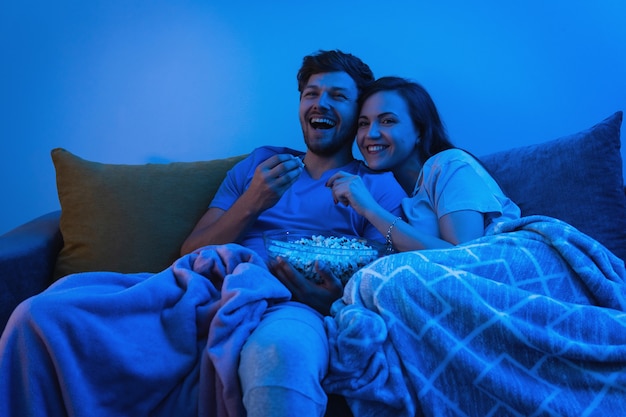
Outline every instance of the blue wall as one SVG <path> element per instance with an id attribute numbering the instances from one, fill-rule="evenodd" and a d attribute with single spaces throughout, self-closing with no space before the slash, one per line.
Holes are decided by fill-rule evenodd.
<path id="1" fill-rule="evenodd" d="M 420 81 L 431 92 L 455 142 L 479 155 L 510 147 L 549 140 L 584 129 L 626 106 L 626 1 L 486 1 L 321 1 L 313 3 L 278 1 L 271 3 L 235 0 L 223 5 L 207 1 L 23 1 L 0 5 L 0 192 L 2 196 L 0 234 L 31 218 L 59 208 L 49 150 L 61 146 L 84 158 L 111 163 L 190 161 L 243 153 L 260 144 L 282 144 L 301 148 L 295 75 L 303 55 L 319 49 L 339 48 L 357 55 L 370 64 L 376 75 L 403 75 Z"/>

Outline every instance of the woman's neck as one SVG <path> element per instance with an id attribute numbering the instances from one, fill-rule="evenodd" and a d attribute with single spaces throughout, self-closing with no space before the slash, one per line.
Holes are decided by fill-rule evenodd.
<path id="1" fill-rule="evenodd" d="M 412 196 L 418 178 L 423 165 L 416 157 L 405 160 L 406 162 L 392 169 L 395 178 L 407 194 L 407 195 Z"/>

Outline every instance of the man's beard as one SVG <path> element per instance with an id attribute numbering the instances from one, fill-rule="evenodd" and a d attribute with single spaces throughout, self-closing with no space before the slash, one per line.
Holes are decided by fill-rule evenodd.
<path id="1" fill-rule="evenodd" d="M 356 135 L 356 130 L 350 131 L 347 135 L 342 138 L 342 140 L 329 142 L 321 143 L 317 141 L 311 141 L 305 136 L 305 144 L 308 150 L 317 155 L 325 157 L 331 157 L 335 155 L 341 151 L 345 148 L 352 149 L 353 143 L 355 139 Z"/>

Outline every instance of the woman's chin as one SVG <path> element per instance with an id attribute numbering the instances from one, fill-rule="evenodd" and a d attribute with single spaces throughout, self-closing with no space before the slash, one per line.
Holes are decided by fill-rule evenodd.
<path id="1" fill-rule="evenodd" d="M 378 161 L 367 161 L 366 159 L 367 166 L 371 169 L 375 171 L 386 171 L 390 170 L 390 166 L 389 168 L 386 164 L 383 164 Z"/>

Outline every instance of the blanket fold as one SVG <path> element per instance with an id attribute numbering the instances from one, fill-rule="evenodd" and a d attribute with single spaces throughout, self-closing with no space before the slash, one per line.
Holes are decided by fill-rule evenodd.
<path id="1" fill-rule="evenodd" d="M 170 268 L 156 274 L 123 274 L 107 272 L 92 272 L 73 275 L 60 280 L 43 293 L 22 303 L 11 317 L 0 343 L 0 371 L 4 377 L 0 381 L 0 415 L 35 415 L 58 416 L 243 416 L 237 373 L 239 349 L 269 304 L 290 298 L 288 290 L 271 276 L 262 259 L 253 252 L 238 245 L 231 244 L 204 248 L 178 259 Z"/>
<path id="2" fill-rule="evenodd" d="M 558 220 L 540 216 L 533 216 L 497 226 L 494 234 L 451 249 L 409 252 L 381 258 L 355 274 L 349 282 L 342 298 L 333 305 L 333 316 L 325 319 L 331 354 L 330 372 L 324 383 L 328 392 L 344 395 L 356 416 L 416 416 L 556 415 L 575 416 L 626 415 L 626 293 L 624 263 L 597 242 Z"/>

